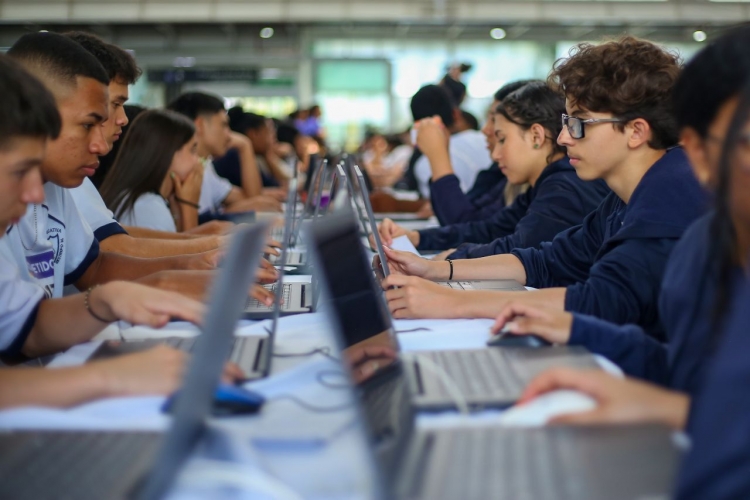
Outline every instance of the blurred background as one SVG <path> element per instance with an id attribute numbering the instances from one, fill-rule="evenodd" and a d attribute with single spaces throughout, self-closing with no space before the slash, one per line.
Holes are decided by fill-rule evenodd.
<path id="1" fill-rule="evenodd" d="M 186 90 L 203 90 L 224 96 L 228 106 L 241 105 L 245 110 L 280 119 L 295 118 L 301 125 L 312 106 L 330 149 L 354 150 L 362 144 L 367 131 L 398 134 L 410 126 L 409 98 L 424 84 L 438 82 L 453 68 L 453 74 L 467 86 L 467 96 L 461 107 L 482 120 L 494 92 L 507 81 L 525 78 L 545 78 L 555 60 L 566 56 L 572 44 L 628 33 L 662 43 L 687 58 L 728 25 L 750 19 L 750 0 L 587 0 L 575 1 L 539 0 L 519 1 L 491 0 L 99 0 L 0 0 L 0 50 L 5 50 L 23 33 L 34 30 L 67 31 L 72 29 L 89 31 L 132 52 L 145 74 L 131 90 L 131 103 L 150 107 L 161 106 Z"/>

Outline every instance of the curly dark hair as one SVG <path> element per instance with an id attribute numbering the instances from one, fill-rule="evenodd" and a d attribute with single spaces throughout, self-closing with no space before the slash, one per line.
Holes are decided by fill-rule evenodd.
<path id="1" fill-rule="evenodd" d="M 680 72 L 680 57 L 653 43 L 630 36 L 596 45 L 582 42 L 571 49 L 570 57 L 557 60 L 548 79 L 549 84 L 563 93 L 571 104 L 595 112 L 610 113 L 616 117 L 628 121 L 638 118 L 644 119 L 652 128 L 652 137 L 648 145 L 655 149 L 664 149 L 676 145 L 678 141 L 678 130 L 671 106 L 672 91 Z M 622 131 L 625 123 L 615 124 Z"/>
<path id="2" fill-rule="evenodd" d="M 566 148 L 557 144 L 557 139 L 562 129 L 561 114 L 565 113 L 565 102 L 563 97 L 544 82 L 538 81 L 532 81 L 507 95 L 497 107 L 496 111 L 508 120 L 526 130 L 535 124 L 541 125 L 549 135 L 546 137 L 551 141 L 552 151 L 548 158 L 548 162 L 559 153 L 566 153 Z"/>

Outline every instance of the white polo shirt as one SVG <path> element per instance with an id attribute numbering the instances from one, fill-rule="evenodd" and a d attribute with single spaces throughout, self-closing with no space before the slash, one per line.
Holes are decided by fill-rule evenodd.
<path id="1" fill-rule="evenodd" d="M 485 137 L 480 131 L 469 130 L 451 135 L 449 145 L 451 165 L 456 176 L 459 180 L 461 189 L 465 193 L 471 189 L 478 173 L 493 162 L 486 147 Z M 430 198 L 429 182 L 432 175 L 429 160 L 423 154 L 415 164 L 414 173 L 418 183 L 418 188 L 423 197 Z"/>
<path id="2" fill-rule="evenodd" d="M 168 232 L 177 232 L 175 222 L 169 209 L 166 200 L 160 195 L 153 193 L 145 193 L 136 200 L 132 209 L 127 211 L 120 217 L 120 221 L 127 226 L 132 226 Z"/>
<path id="3" fill-rule="evenodd" d="M 110 236 L 117 234 L 128 234 L 125 230 L 114 217 L 113 212 L 108 209 L 96 188 L 89 178 L 85 178 L 83 184 L 77 188 L 71 189 L 69 191 L 78 209 L 94 233 L 96 239 L 100 242 Z"/>
<path id="4" fill-rule="evenodd" d="M 221 212 L 222 204 L 230 193 L 233 187 L 231 183 L 217 174 L 214 168 L 212 161 L 209 159 L 204 162 L 204 173 L 199 201 L 199 214 L 210 212 Z"/>
<path id="5" fill-rule="evenodd" d="M 11 226 L 0 243 L 6 245 L 22 279 L 35 284 L 42 288 L 47 297 L 62 297 L 64 286 L 75 283 L 85 272 L 99 254 L 99 246 L 91 229 L 80 213 L 68 190 L 48 182 L 44 184 L 45 200 L 42 204 L 29 205 L 25 214 L 18 224 Z"/>
<path id="6" fill-rule="evenodd" d="M 44 293 L 41 288 L 27 281 L 23 281 L 17 268 L 13 263 L 13 257 L 5 243 L 6 238 L 1 238 L 0 243 L 0 352 L 4 355 L 17 355 L 25 342 L 34 324 L 39 305 L 44 297 Z"/>

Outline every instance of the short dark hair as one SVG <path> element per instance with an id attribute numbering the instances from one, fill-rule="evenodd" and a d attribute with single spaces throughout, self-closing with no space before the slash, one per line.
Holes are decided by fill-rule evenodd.
<path id="1" fill-rule="evenodd" d="M 460 106 L 466 97 L 467 93 L 467 88 L 464 83 L 455 79 L 448 74 L 441 80 L 440 85 L 447 90 L 452 99 L 455 106 Z"/>
<path id="2" fill-rule="evenodd" d="M 288 123 L 280 122 L 282 123 L 277 124 L 277 128 L 276 132 L 277 136 L 277 141 L 294 145 L 295 140 L 301 135 L 298 129 L 294 126 Z"/>
<path id="3" fill-rule="evenodd" d="M 723 103 L 740 92 L 746 82 L 750 81 L 750 24 L 730 30 L 714 40 L 697 53 L 685 66 L 675 86 L 673 95 L 674 111 L 679 128 L 690 127 L 703 137 L 707 136 L 709 124 L 714 120 L 719 109 Z"/>
<path id="4" fill-rule="evenodd" d="M 672 92 L 680 71 L 679 57 L 653 43 L 630 36 L 596 45 L 582 42 L 570 50 L 570 58 L 557 60 L 549 77 L 550 85 L 562 92 L 571 104 L 595 112 L 609 113 L 626 121 L 641 118 L 648 122 L 652 131 L 652 137 L 648 145 L 655 149 L 663 149 L 676 145 L 678 141 L 678 132 L 671 105 Z M 625 123 L 616 123 L 617 128 L 622 131 Z"/>
<path id="5" fill-rule="evenodd" d="M 134 58 L 131 54 L 117 46 L 106 42 L 94 34 L 78 31 L 64 33 L 64 35 L 78 43 L 98 60 L 102 65 L 106 71 L 110 80 L 114 80 L 131 85 L 135 83 L 141 75 L 142 71 L 137 65 Z"/>
<path id="6" fill-rule="evenodd" d="M 494 100 L 501 101 L 510 94 L 514 92 L 524 86 L 530 83 L 535 82 L 541 82 L 541 80 L 535 79 L 527 79 L 525 80 L 519 80 L 507 83 L 500 88 L 493 96 Z"/>
<path id="7" fill-rule="evenodd" d="M 195 133 L 195 126 L 187 117 L 169 110 L 153 109 L 141 112 L 133 122 L 114 163 L 101 187 L 101 196 L 107 206 L 114 212 L 116 217 L 121 217 L 132 208 L 139 197 L 147 193 L 159 194 L 159 190 L 170 168 L 174 154 L 190 141 Z"/>
<path id="8" fill-rule="evenodd" d="M 224 101 L 217 96 L 199 92 L 190 92 L 181 95 L 166 107 L 171 110 L 182 114 L 193 120 L 200 116 L 209 115 L 213 115 L 225 110 Z"/>
<path id="9" fill-rule="evenodd" d="M 58 137 L 61 129 L 61 118 L 57 109 L 54 97 L 44 85 L 26 71 L 15 61 L 4 55 L 0 55 L 0 150 L 5 150 L 9 148 L 14 138 L 22 137 L 49 138 L 54 139 Z"/>
<path id="10" fill-rule="evenodd" d="M 24 35 L 16 41 L 6 54 L 18 61 L 30 72 L 36 76 L 54 92 L 55 88 L 50 88 L 50 84 L 75 85 L 77 77 L 91 78 L 105 85 L 109 85 L 109 79 L 105 70 L 97 59 L 76 42 L 60 34 L 48 32 L 38 32 Z"/>
<path id="11" fill-rule="evenodd" d="M 552 145 L 552 152 L 547 162 L 558 153 L 566 153 L 566 148 L 557 144 L 557 139 L 562 129 L 561 115 L 565 112 L 565 101 L 561 94 L 552 89 L 544 82 L 536 81 L 527 84 L 506 96 L 496 109 L 497 113 L 524 129 L 528 130 L 533 124 L 539 124 L 550 134 L 548 138 Z"/>
<path id="12" fill-rule="evenodd" d="M 470 129 L 475 130 L 479 130 L 479 123 L 477 118 L 471 113 L 462 109 L 461 112 L 464 121 L 468 125 Z"/>
<path id="13" fill-rule="evenodd" d="M 249 130 L 257 130 L 266 126 L 267 120 L 265 116 L 260 115 L 253 113 L 244 112 L 241 107 L 236 106 L 228 110 L 230 128 L 232 131 L 244 134 Z"/>
<path id="14" fill-rule="evenodd" d="M 437 85 L 426 85 L 419 89 L 412 98 L 410 106 L 414 122 L 436 115 L 440 117 L 446 127 L 452 126 L 454 122 L 454 111 L 455 107 L 451 98 L 446 89 Z"/>

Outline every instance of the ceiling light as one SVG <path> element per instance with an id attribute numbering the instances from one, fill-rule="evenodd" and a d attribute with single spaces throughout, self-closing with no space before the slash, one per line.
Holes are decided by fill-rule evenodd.
<path id="1" fill-rule="evenodd" d="M 506 36 L 506 32 L 504 29 L 500 28 L 494 28 L 490 31 L 490 35 L 493 39 L 498 40 L 504 39 Z"/>
<path id="2" fill-rule="evenodd" d="M 704 31 L 700 30 L 696 30 L 693 34 L 693 39 L 697 42 L 702 42 L 706 41 L 707 37 L 707 35 Z"/>
<path id="3" fill-rule="evenodd" d="M 260 30 L 260 37 L 264 39 L 268 39 L 272 37 L 274 34 L 274 29 L 270 27 L 265 27 Z"/>

